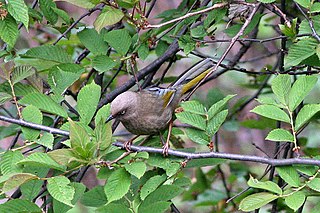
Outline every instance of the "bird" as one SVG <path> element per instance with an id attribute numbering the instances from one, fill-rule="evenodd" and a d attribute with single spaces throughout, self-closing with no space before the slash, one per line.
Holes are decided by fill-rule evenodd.
<path id="1" fill-rule="evenodd" d="M 176 81 L 167 88 L 155 87 L 149 87 L 137 92 L 131 91 L 127 91 L 120 94 L 111 102 L 110 110 L 110 114 L 106 121 L 107 122 L 115 119 L 121 122 L 127 130 L 136 136 L 126 142 L 123 146 L 130 152 L 130 147 L 135 139 L 141 135 L 150 135 L 161 134 L 162 131 L 169 127 L 169 131 L 166 142 L 164 143 L 163 150 L 163 155 L 168 155 L 169 146 L 169 142 L 172 126 L 172 118 L 175 110 L 179 103 L 182 96 L 206 76 L 214 64 L 211 59 L 207 58 L 196 64 L 179 77 Z"/>

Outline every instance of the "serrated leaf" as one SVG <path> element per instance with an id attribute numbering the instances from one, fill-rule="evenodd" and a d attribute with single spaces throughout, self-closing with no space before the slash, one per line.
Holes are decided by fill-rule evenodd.
<path id="1" fill-rule="evenodd" d="M 298 191 L 286 197 L 285 198 L 285 202 L 289 207 L 295 211 L 296 211 L 304 204 L 306 197 L 306 196 L 302 191 Z"/>
<path id="2" fill-rule="evenodd" d="M 93 58 L 92 63 L 93 68 L 95 68 L 99 73 L 100 74 L 104 72 L 108 71 L 114 68 L 117 64 L 117 62 L 109 57 L 104 55 L 100 55 Z"/>
<path id="3" fill-rule="evenodd" d="M 141 187 L 140 198 L 143 200 L 151 193 L 155 190 L 163 183 L 164 183 L 167 178 L 166 175 L 157 175 L 152 177 L 143 185 L 142 189 Z"/>
<path id="4" fill-rule="evenodd" d="M 101 207 L 96 209 L 95 212 L 100 213 L 110 212 L 115 213 L 132 213 L 132 212 L 128 205 L 116 203 L 109 203 L 109 204 L 102 206 Z"/>
<path id="5" fill-rule="evenodd" d="M 9 13 L 13 16 L 16 21 L 21 22 L 23 23 L 27 30 L 28 30 L 29 17 L 28 12 L 28 8 L 24 1 L 25 0 L 7 0 L 7 4 L 8 6 L 7 8 Z"/>
<path id="6" fill-rule="evenodd" d="M 145 163 L 143 162 L 132 162 L 134 163 L 125 164 L 125 169 L 132 175 L 138 178 L 139 179 L 143 176 L 146 171 L 147 167 Z"/>
<path id="7" fill-rule="evenodd" d="M 315 2 L 311 5 L 310 12 L 311 13 L 315 13 L 320 12 L 320 3 L 319 2 Z"/>
<path id="8" fill-rule="evenodd" d="M 190 112 L 196 114 L 202 115 L 206 115 L 206 111 L 205 108 L 200 102 L 196 101 L 193 100 L 193 101 L 182 102 L 181 105 L 184 110 L 185 111 Z"/>
<path id="9" fill-rule="evenodd" d="M 132 41 L 130 36 L 128 30 L 124 29 L 119 29 L 121 30 L 113 30 L 109 32 L 105 35 L 104 40 L 108 42 L 108 44 L 112 47 L 120 54 L 124 56 L 128 51 L 131 45 L 131 43 Z"/>
<path id="10" fill-rule="evenodd" d="M 90 83 L 92 84 L 87 85 L 80 90 L 77 100 L 78 100 L 77 107 L 78 111 L 80 115 L 80 121 L 85 124 L 89 124 L 97 108 L 101 94 L 101 90 L 100 86 L 99 86 L 94 83 Z"/>
<path id="11" fill-rule="evenodd" d="M 226 106 L 227 102 L 235 96 L 236 95 L 229 95 L 227 96 L 221 100 L 216 103 L 212 105 L 208 111 L 208 119 L 210 120 L 212 118 Z"/>
<path id="12" fill-rule="evenodd" d="M 36 107 L 32 105 L 28 105 L 30 106 L 25 107 L 22 112 L 22 116 L 24 120 L 30 122 L 38 124 L 42 124 L 43 117 L 41 111 Z M 25 139 L 29 140 L 33 140 L 37 139 L 40 133 L 40 130 L 36 130 L 31 128 L 23 127 L 21 127 L 22 131 L 24 135 Z"/>
<path id="13" fill-rule="evenodd" d="M 101 121 L 99 120 L 107 121 L 105 120 L 109 117 L 110 113 L 110 104 L 106 104 L 108 105 L 105 105 L 99 109 L 95 117 L 95 125 L 99 125 L 97 124 Z"/>
<path id="14" fill-rule="evenodd" d="M 196 143 L 204 145 L 208 145 L 210 141 L 210 139 L 208 135 L 207 135 L 205 131 L 196 129 L 188 128 L 186 128 L 185 131 L 186 135 L 193 141 Z"/>
<path id="15" fill-rule="evenodd" d="M 318 191 L 316 192 L 320 192 L 320 178 L 316 178 L 312 179 L 309 183 L 308 181 L 307 186 L 313 190 Z"/>
<path id="16" fill-rule="evenodd" d="M 308 58 L 316 53 L 317 41 L 314 39 L 301 39 L 301 40 L 291 46 L 290 46 L 287 57 L 285 59 L 285 67 L 287 68 L 293 66 L 299 65 L 302 61 Z"/>
<path id="17" fill-rule="evenodd" d="M 67 113 L 64 109 L 64 108 L 59 105 L 53 100 L 48 96 L 45 95 L 41 93 L 31 93 L 27 95 L 20 100 L 19 103 L 23 105 L 31 105 L 35 106 L 44 111 L 50 113 L 58 115 L 62 117 L 67 118 L 68 117 Z"/>
<path id="18" fill-rule="evenodd" d="M 217 114 L 210 120 L 209 120 L 207 128 L 208 133 L 212 136 L 218 131 L 220 127 L 223 123 L 227 117 L 228 113 L 228 110 L 224 110 L 222 111 Z"/>
<path id="19" fill-rule="evenodd" d="M 287 183 L 291 186 L 295 187 L 299 187 L 300 185 L 299 175 L 298 173 L 293 167 L 289 166 L 284 166 L 282 167 L 276 167 L 276 170 L 281 178 Z"/>
<path id="20" fill-rule="evenodd" d="M 240 202 L 239 209 L 246 212 L 252 211 L 256 209 L 260 208 L 265 205 L 271 202 L 279 197 L 279 196 L 270 193 L 264 192 L 260 192 L 262 193 L 258 193 L 252 194 L 246 197 Z"/>
<path id="21" fill-rule="evenodd" d="M 58 177 L 53 177 L 48 179 L 48 182 L 47 187 L 48 191 L 53 198 L 63 203 L 72 207 L 73 207 L 73 204 L 71 202 L 74 196 L 75 190 L 70 184 L 70 180 L 66 177 L 62 176 L 56 176 Z"/>
<path id="22" fill-rule="evenodd" d="M 290 123 L 290 119 L 288 115 L 281 109 L 275 106 L 271 105 L 259 105 L 249 112 L 253 112 L 262 116 L 272 119 L 285 122 L 288 123 Z"/>
<path id="23" fill-rule="evenodd" d="M 289 95 L 289 100 L 288 98 L 289 104 L 289 110 L 293 112 L 303 100 L 309 93 L 315 85 L 317 82 L 317 77 L 313 76 L 301 76 L 296 80 L 291 89 Z"/>
<path id="24" fill-rule="evenodd" d="M 71 161 L 72 160 L 76 157 L 71 149 L 56 149 L 58 150 L 54 150 L 47 153 L 53 160 L 62 165 L 68 165 Z"/>
<path id="25" fill-rule="evenodd" d="M 84 128 L 70 119 L 69 118 L 70 128 L 70 139 L 71 147 L 73 150 L 81 159 L 88 160 L 92 158 L 96 147 L 96 144 L 91 141 L 89 135 Z"/>
<path id="26" fill-rule="evenodd" d="M 39 0 L 39 6 L 43 14 L 48 21 L 52 24 L 55 25 L 58 19 L 58 16 L 54 11 L 52 8 L 57 6 L 56 5 L 52 0 Z"/>
<path id="27" fill-rule="evenodd" d="M 95 5 L 92 1 L 88 0 L 53 0 L 56 1 L 64 1 L 72 4 L 82 8 L 89 9 L 93 8 Z"/>
<path id="28" fill-rule="evenodd" d="M 110 146 L 112 142 L 112 127 L 111 122 L 105 123 L 105 120 L 101 119 L 98 123 L 94 131 L 99 149 L 99 150 L 103 151 L 110 147 Z"/>
<path id="29" fill-rule="evenodd" d="M 178 43 L 180 48 L 182 48 L 185 54 L 187 55 L 196 48 L 196 43 L 193 38 L 189 35 L 181 35 L 183 36 L 179 37 Z"/>
<path id="30" fill-rule="evenodd" d="M 144 60 L 148 57 L 149 53 L 149 48 L 147 44 L 145 43 L 144 43 L 140 45 L 140 48 L 139 46 L 137 53 L 138 51 L 138 57 L 142 60 Z M 158 45 L 157 46 L 158 48 Z"/>
<path id="31" fill-rule="evenodd" d="M 11 75 L 11 80 L 13 84 L 15 84 L 24 79 L 34 74 L 35 74 L 36 71 L 34 67 L 25 65 L 21 65 L 23 66 L 19 66 L 15 67 Z"/>
<path id="32" fill-rule="evenodd" d="M 270 131 L 266 138 L 266 140 L 275 141 L 290 142 L 294 142 L 294 137 L 288 130 L 280 129 L 275 129 L 271 131 Z"/>
<path id="33" fill-rule="evenodd" d="M 108 46 L 106 42 L 104 40 L 103 35 L 99 34 L 98 33 L 95 29 L 88 29 L 88 28 L 83 30 L 77 34 L 82 44 L 95 55 L 99 55 L 101 54 L 105 55 L 107 52 Z"/>
<path id="34" fill-rule="evenodd" d="M 124 168 L 120 168 L 113 172 L 108 179 L 106 184 L 104 188 L 105 193 L 107 197 L 108 203 L 110 203 L 113 201 L 121 199 L 129 190 L 131 182 L 130 175 Z"/>
<path id="35" fill-rule="evenodd" d="M 101 29 L 107 26 L 113 25 L 119 22 L 124 16 L 123 12 L 120 10 L 109 6 L 105 6 L 95 21 L 94 24 L 95 29 L 96 29 L 99 33 Z"/>
<path id="36" fill-rule="evenodd" d="M 12 48 L 15 44 L 19 36 L 19 32 L 17 23 L 16 22 L 11 15 L 7 15 L 5 19 L 0 19 L 0 38 Z"/>
<path id="37" fill-rule="evenodd" d="M 44 132 L 40 138 L 35 141 L 36 143 L 44 146 L 45 147 L 50 149 L 51 151 L 53 148 L 54 137 L 53 134 L 46 132 Z"/>
<path id="38" fill-rule="evenodd" d="M 198 128 L 202 130 L 206 130 L 206 122 L 205 118 L 199 115 L 188 112 L 180 112 L 182 113 L 177 113 L 175 114 L 178 119 L 179 120 L 184 123 L 191 125 Z"/>
<path id="39" fill-rule="evenodd" d="M 97 207 L 104 205 L 107 203 L 107 199 L 105 194 L 103 186 L 97 186 L 85 193 L 84 194 L 82 197 L 80 202 L 84 205 L 86 206 Z"/>
<path id="40" fill-rule="evenodd" d="M 311 4 L 310 0 L 293 0 L 296 2 L 300 5 L 306 8 L 310 8 Z"/>
<path id="41" fill-rule="evenodd" d="M 70 18 L 67 12 L 61 9 L 54 7 L 51 8 L 54 12 L 55 13 L 60 17 L 61 17 L 64 22 L 68 25 L 70 25 Z"/>
<path id="42" fill-rule="evenodd" d="M 283 104 L 288 104 L 288 95 L 291 88 L 291 77 L 288 75 L 284 74 L 280 74 L 275 78 L 273 79 L 271 89 L 272 87 L 273 92 L 277 97 L 279 101 Z"/>
<path id="43" fill-rule="evenodd" d="M 256 179 L 251 176 L 247 183 L 250 187 L 255 188 L 267 190 L 271 192 L 277 193 L 277 194 L 281 195 L 282 193 L 282 189 L 275 183 L 271 181 L 263 181 L 263 182 Z"/>
<path id="44" fill-rule="evenodd" d="M 2 92 L 0 92 L 0 105 L 2 105 L 6 103 L 8 101 L 12 99 L 12 96 L 10 94 Z"/>
<path id="45" fill-rule="evenodd" d="M 42 213 L 42 210 L 34 203 L 33 202 L 22 199 L 12 199 L 14 200 L 10 200 L 2 204 L 0 204 L 0 212 L 19 212 L 23 212 Z"/>
<path id="46" fill-rule="evenodd" d="M 60 171 L 64 171 L 66 170 L 66 166 L 63 166 L 59 164 L 50 157 L 45 153 L 44 153 L 37 152 L 30 155 L 24 159 L 17 162 L 17 165 L 26 165 L 37 166 L 41 167 L 52 168 Z"/>
<path id="47" fill-rule="evenodd" d="M 41 46 L 35 47 L 30 49 L 23 55 L 21 55 L 25 57 L 32 58 L 41 59 L 58 63 L 72 63 L 71 57 L 70 56 L 61 46 L 43 45 Z"/>
<path id="48" fill-rule="evenodd" d="M 37 179 L 39 178 L 35 175 L 28 173 L 18 173 L 20 174 L 15 174 L 8 179 L 4 184 L 2 190 L 3 192 L 7 192 L 10 191 L 31 180 Z"/>
<path id="49" fill-rule="evenodd" d="M 299 112 L 296 118 L 295 123 L 295 131 L 297 131 L 305 124 L 317 113 L 320 111 L 320 104 L 307 104 L 309 105 L 304 105 L 302 109 Z"/>
<path id="50" fill-rule="evenodd" d="M 1 174 L 4 175 L 23 172 L 22 171 L 22 167 L 17 165 L 17 161 L 18 162 L 23 159 L 23 155 L 18 151 L 7 151 L 2 155 L 0 163 Z"/>

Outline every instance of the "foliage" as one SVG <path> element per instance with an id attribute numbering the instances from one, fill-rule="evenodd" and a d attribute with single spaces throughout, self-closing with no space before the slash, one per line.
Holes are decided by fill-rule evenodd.
<path id="1" fill-rule="evenodd" d="M 190 0 L 172 1 L 164 8 L 165 1 L 119 0 L 109 1 L 89 0 L 41 0 L 32 2 L 20 0 L 0 0 L 0 120 L 6 121 L 0 125 L 1 152 L 0 159 L 0 212 L 159 212 L 177 212 L 176 208 L 188 212 L 213 212 L 252 211 L 262 208 L 277 212 L 290 212 L 294 211 L 319 212 L 320 185 L 318 123 L 320 104 L 318 96 L 320 64 L 320 2 L 306 0 L 287 1 L 263 0 L 233 3 L 227 2 Z M 111 123 L 105 123 L 110 114 L 110 102 L 119 94 L 130 89 L 137 90 L 158 85 L 167 86 L 178 79 L 180 72 L 205 58 L 211 58 L 210 77 L 201 80 L 209 82 L 204 89 L 192 88 L 175 111 L 172 132 L 165 130 L 158 135 L 147 137 L 140 136 L 134 143 L 139 152 L 128 152 L 113 142 L 129 140 L 118 131 L 114 131 Z M 171 149 L 168 157 L 161 155 L 162 142 L 168 135 Z M 93 187 L 88 186 L 86 175 L 92 179 Z M 195 76 L 190 75 L 186 80 L 192 80 Z M 256 142 L 262 134 L 264 140 Z M 261 150 L 266 157 L 258 156 Z"/>

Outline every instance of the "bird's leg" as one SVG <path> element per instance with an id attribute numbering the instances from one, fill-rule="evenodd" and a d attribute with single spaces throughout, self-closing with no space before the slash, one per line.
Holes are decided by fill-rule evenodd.
<path id="1" fill-rule="evenodd" d="M 129 152 L 132 150 L 130 148 L 134 140 L 138 138 L 140 135 L 137 135 L 135 136 L 124 143 L 124 148 Z"/>
<path id="2" fill-rule="evenodd" d="M 172 129 L 173 123 L 172 119 L 169 123 L 169 127 L 168 132 L 167 139 L 163 147 L 163 154 L 164 156 L 168 156 L 168 151 L 170 147 L 170 143 L 169 145 Z"/>

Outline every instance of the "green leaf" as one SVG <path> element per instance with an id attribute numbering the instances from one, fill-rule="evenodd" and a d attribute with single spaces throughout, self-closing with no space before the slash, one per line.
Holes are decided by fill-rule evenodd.
<path id="1" fill-rule="evenodd" d="M 132 213 L 131 209 L 127 206 L 123 204 L 110 203 L 108 204 L 96 209 L 95 212 L 100 213 L 110 212 L 115 213 Z"/>
<path id="2" fill-rule="evenodd" d="M 109 57 L 104 55 L 100 55 L 93 58 L 92 63 L 93 68 L 95 68 L 99 73 L 100 74 L 110 70 L 114 68 L 117 64 L 117 62 Z"/>
<path id="3" fill-rule="evenodd" d="M 97 125 L 94 131 L 99 149 L 99 150 L 103 151 L 109 148 L 112 142 L 112 127 L 111 122 L 105 123 L 105 120 L 101 119 L 99 123 Z"/>
<path id="4" fill-rule="evenodd" d="M 313 179 L 309 182 L 307 184 L 308 187 L 315 191 L 320 192 L 320 178 L 315 178 Z"/>
<path id="5" fill-rule="evenodd" d="M 218 131 L 220 127 L 223 123 L 227 117 L 228 113 L 228 110 L 223 110 L 225 111 L 222 111 L 217 114 L 210 120 L 209 121 L 207 128 L 208 133 L 212 136 Z"/>
<path id="6" fill-rule="evenodd" d="M 152 177 L 143 185 L 142 189 L 141 187 L 140 197 L 143 201 L 147 196 L 158 188 L 161 184 L 165 182 L 167 178 L 166 175 L 157 175 Z"/>
<path id="7" fill-rule="evenodd" d="M 70 149 L 56 149 L 58 150 L 54 150 L 47 153 L 53 160 L 60 164 L 65 166 L 68 165 L 71 161 L 72 159 L 73 161 L 76 157 L 72 150 Z"/>
<path id="8" fill-rule="evenodd" d="M 255 188 L 267 190 L 274 193 L 281 195 L 282 195 L 282 189 L 275 183 L 271 181 L 263 181 L 263 182 L 256 179 L 251 176 L 247 183 L 250 187 Z"/>
<path id="9" fill-rule="evenodd" d="M 306 104 L 308 105 L 304 105 L 302 109 L 299 112 L 296 118 L 295 123 L 295 131 L 297 131 L 305 124 L 317 113 L 320 111 L 320 104 Z"/>
<path id="10" fill-rule="evenodd" d="M 51 151 L 53 148 L 54 137 L 53 134 L 46 132 L 44 132 L 41 136 L 40 138 L 35 141 L 36 143 L 44 146 L 45 147 L 50 149 Z"/>
<path id="11" fill-rule="evenodd" d="M 206 130 L 206 122 L 205 118 L 199 115 L 188 112 L 180 112 L 175 114 L 178 119 L 179 120 L 184 123 L 191 125 L 198 128 L 202 130 Z"/>
<path id="12" fill-rule="evenodd" d="M 276 170 L 281 178 L 287 183 L 291 186 L 295 187 L 299 187 L 300 185 L 299 175 L 297 171 L 293 167 L 289 166 L 284 166 L 282 167 L 276 167 Z"/>
<path id="13" fill-rule="evenodd" d="M 110 114 L 110 104 L 106 104 L 108 105 L 105 105 L 99 109 L 95 117 L 95 125 L 99 125 L 98 124 L 101 120 L 106 121 L 107 117 L 108 118 Z"/>
<path id="14" fill-rule="evenodd" d="M 227 96 L 221 100 L 212 105 L 208 111 L 208 119 L 210 120 L 212 118 L 223 109 L 224 109 L 224 108 L 229 100 L 233 98 L 236 95 L 229 95 Z"/>
<path id="15" fill-rule="evenodd" d="M 186 128 L 185 131 L 186 134 L 189 138 L 190 139 L 194 142 L 202 145 L 208 145 L 210 141 L 210 139 L 208 135 L 207 135 L 205 131 L 196 129 L 188 128 Z"/>
<path id="16" fill-rule="evenodd" d="M 96 144 L 91 141 L 89 135 L 84 128 L 70 119 L 69 118 L 70 128 L 70 137 L 71 147 L 74 151 L 81 159 L 88 160 L 92 158 L 95 151 L 96 145 Z"/>
<path id="17" fill-rule="evenodd" d="M 205 108 L 200 102 L 196 101 L 188 101 L 186 102 L 182 102 L 181 105 L 184 110 L 185 111 L 190 112 L 196 114 L 202 115 L 206 115 L 206 111 Z"/>
<path id="18" fill-rule="evenodd" d="M 6 103 L 8 101 L 12 99 L 12 95 L 8 94 L 9 93 L 0 92 L 0 105 L 2 105 Z"/>
<path id="19" fill-rule="evenodd" d="M 276 120 L 281 121 L 288 123 L 290 123 L 290 119 L 288 115 L 281 109 L 275 106 L 271 105 L 259 105 L 249 112 L 253 112 L 262 116 Z"/>
<path id="20" fill-rule="evenodd" d="M 30 155 L 26 158 L 17 162 L 17 165 L 28 165 L 41 167 L 52 168 L 60 171 L 64 171 L 66 170 L 66 166 L 63 166 L 59 164 L 50 157 L 45 153 L 44 153 L 37 152 Z"/>
<path id="21" fill-rule="evenodd" d="M 24 79 L 30 76 L 35 74 L 36 71 L 34 67 L 25 65 L 21 65 L 23 66 L 19 66 L 15 67 L 11 75 L 11 80 L 13 84 L 15 84 Z"/>
<path id="22" fill-rule="evenodd" d="M 314 39 L 301 39 L 301 40 L 291 46 L 290 46 L 287 57 L 285 59 L 285 67 L 287 68 L 298 65 L 304 60 L 308 58 L 316 53 L 317 41 Z"/>
<path id="23" fill-rule="evenodd" d="M 320 12 L 320 3 L 318 2 L 314 2 L 316 3 L 313 3 L 310 9 L 310 13 L 315 13 Z"/>
<path id="24" fill-rule="evenodd" d="M 33 202 L 21 199 L 13 199 L 15 200 L 10 200 L 2 204 L 0 204 L 0 212 L 7 213 L 11 212 L 34 213 L 42 213 L 42 210 L 34 203 Z"/>
<path id="25" fill-rule="evenodd" d="M 70 184 L 70 181 L 67 177 L 63 176 L 56 176 L 58 177 L 53 177 L 48 179 L 48 182 L 47 187 L 48 191 L 53 198 L 63 203 L 72 207 L 73 207 L 73 204 L 71 202 L 74 196 L 75 190 Z"/>
<path id="26" fill-rule="evenodd" d="M 92 2 L 94 1 L 88 0 L 61 0 L 67 2 L 82 8 L 89 9 L 93 8 L 96 5 Z"/>
<path id="27" fill-rule="evenodd" d="M 125 164 L 125 169 L 132 175 L 138 178 L 139 179 L 143 176 L 146 171 L 147 167 L 145 163 L 143 162 L 132 162 L 134 163 Z"/>
<path id="28" fill-rule="evenodd" d="M 131 41 L 132 41 L 130 36 L 128 30 L 124 29 L 119 29 L 121 30 L 113 30 L 109 32 L 105 35 L 104 40 L 108 42 L 108 44 L 112 47 L 120 54 L 124 56 L 128 51 L 131 45 Z"/>
<path id="29" fill-rule="evenodd" d="M 101 31 L 101 29 L 107 26 L 113 25 L 119 22 L 124 16 L 123 12 L 120 10 L 109 6 L 105 6 L 95 21 L 94 24 L 95 29 L 99 32 Z"/>
<path id="30" fill-rule="evenodd" d="M 10 191 L 31 180 L 37 179 L 39 178 L 35 175 L 28 173 L 18 173 L 20 174 L 15 174 L 8 179 L 4 184 L 2 190 L 3 192 L 7 192 Z"/>
<path id="31" fill-rule="evenodd" d="M 97 109 L 97 105 L 98 105 L 101 94 L 101 87 L 94 83 L 87 85 L 80 90 L 77 100 L 78 100 L 77 107 L 78 111 L 80 115 L 80 121 L 85 124 L 89 124 L 91 120 Z"/>
<path id="32" fill-rule="evenodd" d="M 70 18 L 68 14 L 68 13 L 61 9 L 54 7 L 51 8 L 54 12 L 55 13 L 60 17 L 61 17 L 64 22 L 68 25 L 72 24 L 70 22 Z"/>
<path id="33" fill-rule="evenodd" d="M 306 8 L 310 8 L 311 4 L 310 0 L 293 0 L 296 2 L 300 5 Z"/>
<path id="34" fill-rule="evenodd" d="M 285 105 L 289 104 L 288 103 L 288 95 L 291 88 L 291 77 L 288 75 L 284 74 L 280 74 L 275 78 L 273 79 L 271 89 L 272 87 L 273 92 L 277 97 L 280 102 Z"/>
<path id="35" fill-rule="evenodd" d="M 97 207 L 104 205 L 107 203 L 107 199 L 105 194 L 103 186 L 97 186 L 85 193 L 84 194 L 81 198 L 81 203 L 86 206 Z"/>
<path id="36" fill-rule="evenodd" d="M 193 159 L 187 163 L 187 165 L 183 168 L 192 168 L 196 167 L 199 168 L 207 166 L 212 166 L 224 163 L 226 160 L 224 159 L 212 158 L 210 159 Z"/>
<path id="37" fill-rule="evenodd" d="M 190 33 L 192 37 L 197 38 L 202 38 L 206 36 L 207 34 L 205 30 L 204 26 L 200 25 L 196 27 L 191 29 Z"/>
<path id="38" fill-rule="evenodd" d="M 106 54 L 107 52 L 108 46 L 106 42 L 104 41 L 103 36 L 104 35 L 98 34 L 98 32 L 94 29 L 88 29 L 88 28 L 83 30 L 77 34 L 82 44 L 91 52 L 95 55 Z"/>
<path id="39" fill-rule="evenodd" d="M 268 3 L 272 3 L 276 1 L 277 0 L 258 0 L 259 2 L 267 4 Z"/>
<path id="40" fill-rule="evenodd" d="M 270 193 L 264 192 L 260 192 L 262 193 L 258 193 L 252 194 L 246 197 L 240 202 L 239 209 L 246 212 L 252 211 L 256 209 L 260 208 L 265 205 L 271 202 L 279 197 L 279 196 Z"/>
<path id="41" fill-rule="evenodd" d="M 41 111 L 36 107 L 32 105 L 28 105 L 30 106 L 25 107 L 22 112 L 22 116 L 24 120 L 30 122 L 38 124 L 42 124 L 43 117 Z M 21 127 L 22 131 L 24 135 L 25 139 L 29 140 L 33 140 L 37 139 L 40 133 L 40 130 L 36 130 L 31 128 L 25 127 Z"/>
<path id="42" fill-rule="evenodd" d="M 12 174 L 14 173 L 18 173 L 22 172 L 22 167 L 17 165 L 17 161 L 18 162 L 23 159 L 23 156 L 20 151 L 7 151 L 2 155 L 0 163 L 0 167 L 2 175 Z"/>
<path id="43" fill-rule="evenodd" d="M 124 168 L 120 168 L 113 172 L 108 179 L 106 184 L 104 188 L 105 193 L 107 197 L 108 203 L 110 203 L 113 201 L 121 199 L 129 190 L 131 183 L 130 175 Z"/>
<path id="44" fill-rule="evenodd" d="M 58 63 L 72 63 L 72 60 L 70 56 L 61 46 L 43 45 L 41 46 L 35 47 L 30 49 L 23 55 L 21 56 L 31 58 L 41 59 Z"/>
<path id="45" fill-rule="evenodd" d="M 270 131 L 266 138 L 266 140 L 274 141 L 287 142 L 294 142 L 294 137 L 288 130 L 280 129 L 275 129 L 271 131 Z"/>
<path id="46" fill-rule="evenodd" d="M 145 43 L 144 43 L 140 45 L 140 48 L 139 46 L 137 53 L 138 51 L 138 55 L 141 60 L 144 60 L 148 57 L 149 53 L 149 48 L 147 44 Z M 157 46 L 158 48 L 158 45 Z"/>
<path id="47" fill-rule="evenodd" d="M 146 198 L 139 207 L 139 212 L 146 212 L 151 209 L 155 212 L 162 212 L 169 207 L 167 205 L 168 201 L 177 196 L 183 192 L 183 190 L 181 187 L 174 185 L 163 185 L 148 195 Z"/>
<path id="48" fill-rule="evenodd" d="M 7 6 L 8 11 L 13 17 L 16 21 L 21 22 L 23 23 L 27 30 L 28 30 L 29 17 L 28 12 L 28 8 L 24 1 L 25 0 L 7 0 L 7 2 L 8 8 Z"/>
<path id="49" fill-rule="evenodd" d="M 62 117 L 66 118 L 68 117 L 67 113 L 64 109 L 64 108 L 59 105 L 52 99 L 48 96 L 45 95 L 41 93 L 30 93 L 20 100 L 19 103 L 23 105 L 31 105 L 35 106 L 44 111 L 50 113 L 58 115 Z"/>
<path id="50" fill-rule="evenodd" d="M 289 108 L 292 113 L 309 93 L 315 85 L 317 82 L 317 77 L 313 76 L 301 76 L 296 80 L 291 89 L 289 95 Z"/>
<path id="51" fill-rule="evenodd" d="M 187 55 L 196 48 L 196 43 L 192 38 L 191 36 L 187 35 L 181 35 L 183 36 L 179 37 L 178 43 L 180 48 L 182 48 L 185 54 Z"/>
<path id="52" fill-rule="evenodd" d="M 50 86 L 52 91 L 56 94 L 62 95 L 66 90 L 69 86 L 70 86 L 77 80 L 78 80 L 81 75 L 85 70 L 81 65 L 68 63 L 66 64 L 61 64 L 54 66 L 49 69 L 48 80 L 48 82 Z"/>
<path id="53" fill-rule="evenodd" d="M 286 197 L 285 198 L 285 202 L 289 207 L 295 211 L 296 211 L 304 204 L 306 197 L 306 196 L 302 191 L 298 191 Z"/>
<path id="54" fill-rule="evenodd" d="M 8 14 L 4 20 L 0 19 L 0 37 L 4 42 L 8 44 L 8 46 L 12 48 L 15 44 L 19 36 L 19 33 L 18 26 L 15 20 L 9 15 Z"/>
<path id="55" fill-rule="evenodd" d="M 52 8 L 56 7 L 56 4 L 51 0 L 39 0 L 39 6 L 43 14 L 48 21 L 52 24 L 56 24 L 56 23 L 58 19 L 58 15 L 56 14 Z"/>

